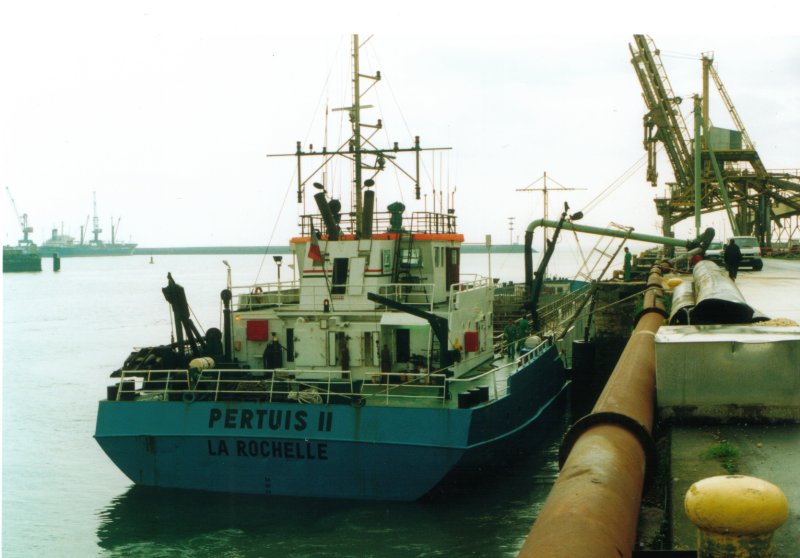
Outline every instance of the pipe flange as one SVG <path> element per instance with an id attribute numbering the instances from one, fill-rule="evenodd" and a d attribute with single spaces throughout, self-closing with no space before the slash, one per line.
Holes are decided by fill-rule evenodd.
<path id="1" fill-rule="evenodd" d="M 623 428 L 632 434 L 639 442 L 645 454 L 645 486 L 649 486 L 652 481 L 657 469 L 658 456 L 655 443 L 650 433 L 645 426 L 629 416 L 614 412 L 597 412 L 584 416 L 571 426 L 565 435 L 559 448 L 559 469 L 563 468 L 565 462 L 577 440 L 589 429 L 598 425 L 615 425 Z"/>

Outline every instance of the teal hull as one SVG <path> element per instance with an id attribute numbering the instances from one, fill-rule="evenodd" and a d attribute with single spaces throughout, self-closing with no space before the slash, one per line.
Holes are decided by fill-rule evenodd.
<path id="1" fill-rule="evenodd" d="M 554 346 L 510 377 L 507 395 L 472 408 L 460 409 L 452 405 L 432 408 L 322 404 L 275 403 L 248 401 L 211 402 L 205 401 L 100 401 L 95 438 L 105 452 L 131 480 L 141 485 L 235 493 L 376 500 L 417 500 L 452 473 L 475 472 L 504 462 L 522 449 L 531 450 L 553 427 L 551 410 L 560 404 L 569 382 Z"/>

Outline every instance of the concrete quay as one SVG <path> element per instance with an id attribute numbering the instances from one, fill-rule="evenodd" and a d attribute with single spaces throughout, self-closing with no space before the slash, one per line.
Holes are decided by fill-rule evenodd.
<path id="1" fill-rule="evenodd" d="M 800 324 L 800 260 L 770 259 L 764 259 L 764 267 L 762 271 L 758 272 L 747 270 L 740 271 L 736 281 L 738 287 L 750 305 L 771 318 L 786 318 L 791 319 Z"/>
<path id="2" fill-rule="evenodd" d="M 751 422 L 740 419 L 730 422 L 723 420 L 716 422 L 691 421 L 670 426 L 668 430 L 670 468 L 667 489 L 669 499 L 668 512 L 669 536 L 672 550 L 692 550 L 697 548 L 697 529 L 688 519 L 684 510 L 684 497 L 689 487 L 695 482 L 708 477 L 735 473 L 757 477 L 779 486 L 789 500 L 789 519 L 774 533 L 775 558 L 786 558 L 800 555 L 800 483 L 797 473 L 800 467 L 800 425 L 793 421 Z M 771 318 L 785 318 L 800 323 L 800 260 L 765 259 L 763 271 L 757 272 L 746 270 L 740 271 L 736 284 L 750 306 Z M 797 379 L 794 383 L 782 387 L 791 396 L 797 396 L 800 389 L 800 361 L 788 363 L 784 361 L 774 375 Z M 646 548 L 650 545 L 643 529 L 640 533 L 640 548 Z M 641 521 L 647 522 L 647 514 L 654 510 L 643 507 Z M 769 371 L 770 355 L 764 354 L 764 369 Z M 699 376 L 704 370 L 696 370 Z"/>

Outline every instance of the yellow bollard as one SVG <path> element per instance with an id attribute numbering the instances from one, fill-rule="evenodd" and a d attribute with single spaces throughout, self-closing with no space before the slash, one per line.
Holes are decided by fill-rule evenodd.
<path id="1" fill-rule="evenodd" d="M 740 475 L 708 477 L 695 483 L 688 490 L 684 503 L 687 516 L 698 528 L 698 558 L 770 558 L 773 554 L 772 536 L 774 531 L 784 523 L 788 516 L 788 501 L 779 487 L 761 479 Z"/>

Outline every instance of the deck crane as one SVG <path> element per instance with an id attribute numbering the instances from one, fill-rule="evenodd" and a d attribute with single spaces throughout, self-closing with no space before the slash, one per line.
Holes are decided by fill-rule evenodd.
<path id="1" fill-rule="evenodd" d="M 117 235 L 118 235 L 119 224 L 121 220 L 121 217 L 118 217 L 115 224 L 112 216 L 111 225 L 111 245 L 115 244 Z"/>
<path id="2" fill-rule="evenodd" d="M 647 179 L 653 186 L 657 186 L 656 155 L 658 142 L 663 145 L 672 167 L 675 182 L 669 184 L 671 196 L 655 199 L 657 210 L 663 221 L 663 234 L 670 237 L 674 223 L 697 214 L 726 210 L 734 233 L 755 234 L 764 246 L 770 243 L 770 224 L 772 220 L 800 214 L 800 177 L 787 173 L 772 173 L 766 170 L 713 65 L 713 58 L 703 55 L 703 96 L 695 99 L 702 102 L 702 110 L 695 110 L 695 139 L 701 139 L 696 144 L 690 134 L 678 106 L 683 100 L 674 94 L 659 54 L 652 39 L 643 35 L 634 35 L 634 43 L 629 45 L 634 69 L 640 82 L 647 111 L 644 117 L 644 143 L 648 156 Z M 737 130 L 728 130 L 712 127 L 708 115 L 709 77 L 713 80 Z M 695 168 L 695 154 L 698 150 L 700 154 L 699 166 Z M 695 184 L 696 173 L 700 177 Z M 737 215 L 732 211 L 736 205 Z"/>
<path id="3" fill-rule="evenodd" d="M 10 199 L 18 221 L 21 227 L 23 238 L 19 240 L 19 246 L 25 245 L 25 246 L 33 244 L 33 241 L 29 238 L 29 234 L 33 232 L 33 228 L 28 225 L 28 215 L 25 213 L 20 216 L 14 198 L 7 186 L 6 190 Z"/>
<path id="4" fill-rule="evenodd" d="M 81 226 L 80 240 L 80 245 L 83 245 L 85 242 L 85 236 L 88 231 L 88 224 L 90 216 L 88 214 L 85 221 L 85 225 Z"/>
<path id="5" fill-rule="evenodd" d="M 644 118 L 644 143 L 648 156 L 647 179 L 653 186 L 657 186 L 656 153 L 657 141 L 662 143 L 672 166 L 677 184 L 679 188 L 691 183 L 692 173 L 691 150 L 691 139 L 681 112 L 675 108 L 682 103 L 682 99 L 674 94 L 657 49 L 650 38 L 642 35 L 634 35 L 636 47 L 630 46 L 634 68 L 642 86 L 644 100 L 648 111 Z"/>

